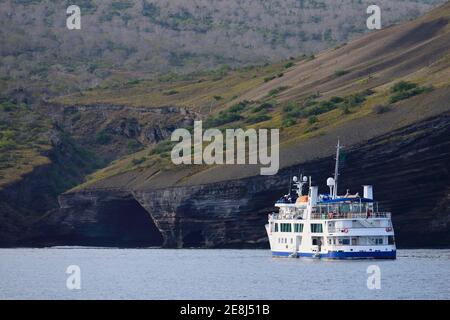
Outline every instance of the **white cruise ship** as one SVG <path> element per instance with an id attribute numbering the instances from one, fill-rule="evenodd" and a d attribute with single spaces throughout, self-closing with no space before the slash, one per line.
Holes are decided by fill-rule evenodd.
<path id="1" fill-rule="evenodd" d="M 318 186 L 311 186 L 311 177 L 302 176 L 293 178 L 290 194 L 284 196 L 274 205 L 279 208 L 279 212 L 270 214 L 266 228 L 273 256 L 288 257 L 303 257 L 333 259 L 396 259 L 396 250 L 393 227 L 391 219 L 391 213 L 379 211 L 378 205 L 373 198 L 373 188 L 369 185 L 363 186 L 363 197 L 358 194 L 351 195 L 348 191 L 344 196 L 338 196 L 338 187 L 340 146 L 338 141 L 334 178 L 327 178 L 327 184 L 330 190 L 329 194 L 318 194 Z"/>

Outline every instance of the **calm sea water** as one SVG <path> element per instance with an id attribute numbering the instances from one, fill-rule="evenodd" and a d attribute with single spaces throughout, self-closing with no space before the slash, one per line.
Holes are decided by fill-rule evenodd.
<path id="1" fill-rule="evenodd" d="M 69 248 L 51 248 L 47 249 L 0 249 L 0 299 L 450 299 L 450 250 L 399 250 L 397 261 L 326 261 L 278 258 L 271 258 L 269 250 L 183 250 L 137 249 Z M 78 265 L 81 271 L 81 290 L 71 290 L 66 288 L 66 270 L 69 265 Z M 379 266 L 381 273 L 381 289 L 369 290 L 367 286 L 367 268 L 371 265 Z"/>

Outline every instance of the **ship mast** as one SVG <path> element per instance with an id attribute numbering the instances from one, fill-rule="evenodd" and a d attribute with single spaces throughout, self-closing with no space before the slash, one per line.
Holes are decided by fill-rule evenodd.
<path id="1" fill-rule="evenodd" d="M 339 172 L 339 158 L 341 146 L 340 145 L 340 141 L 338 140 L 336 155 L 335 171 L 334 176 L 334 182 L 333 195 L 333 199 L 336 199 L 337 197 L 338 180 Z"/>

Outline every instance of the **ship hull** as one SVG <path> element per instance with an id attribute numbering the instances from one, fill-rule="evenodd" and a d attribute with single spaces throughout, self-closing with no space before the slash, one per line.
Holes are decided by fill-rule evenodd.
<path id="1" fill-rule="evenodd" d="M 297 253 L 277 251 L 272 251 L 272 257 L 293 257 L 298 258 L 303 257 L 307 258 L 311 258 L 330 259 L 337 260 L 368 259 L 387 259 L 392 260 L 396 259 L 396 250 L 391 251 L 369 252 L 337 252 L 319 253 L 297 252 Z"/>

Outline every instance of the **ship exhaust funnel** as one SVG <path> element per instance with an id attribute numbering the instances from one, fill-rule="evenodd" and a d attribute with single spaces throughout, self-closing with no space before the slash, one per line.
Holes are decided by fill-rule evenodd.
<path id="1" fill-rule="evenodd" d="M 367 199 L 373 200 L 373 186 L 371 185 L 365 185 L 363 186 L 364 190 L 363 193 L 363 197 Z"/>

